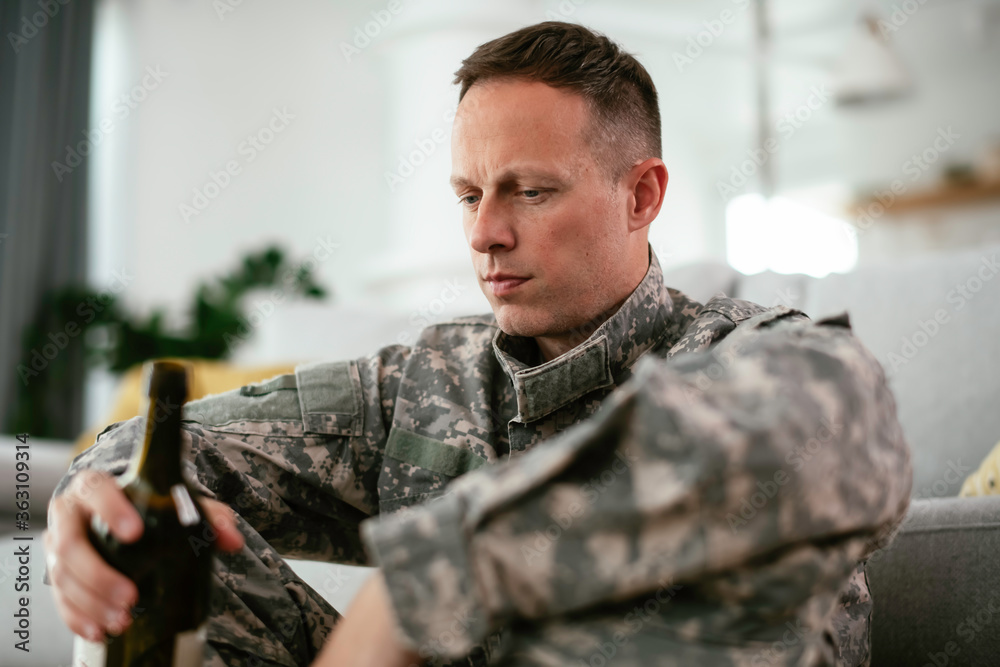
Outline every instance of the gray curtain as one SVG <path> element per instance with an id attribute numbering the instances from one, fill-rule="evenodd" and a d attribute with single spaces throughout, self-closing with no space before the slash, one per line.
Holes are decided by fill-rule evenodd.
<path id="1" fill-rule="evenodd" d="M 57 361 L 49 361 L 45 370 L 25 381 L 18 372 L 18 365 L 31 366 L 31 355 L 22 353 L 22 337 L 28 325 L 45 320 L 43 298 L 51 289 L 83 284 L 85 278 L 87 163 L 85 159 L 68 173 L 54 171 L 52 162 L 66 163 L 67 146 L 76 146 L 87 137 L 94 0 L 0 0 L 0 237 L 0 428 L 9 431 L 24 423 L 24 400 L 19 416 L 14 409 L 30 383 L 43 382 L 48 388 L 42 403 L 28 406 L 29 411 L 55 416 L 45 421 L 48 436 L 72 437 L 81 429 L 83 361 L 79 343 L 59 350 Z M 52 332 L 57 342 L 62 342 L 58 332 Z"/>

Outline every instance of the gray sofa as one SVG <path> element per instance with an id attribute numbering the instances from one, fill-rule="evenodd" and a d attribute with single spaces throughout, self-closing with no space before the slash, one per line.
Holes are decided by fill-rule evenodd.
<path id="1" fill-rule="evenodd" d="M 865 267 L 844 275 L 834 274 L 821 279 L 767 272 L 744 277 L 723 264 L 697 264 L 667 273 L 666 282 L 701 299 L 715 290 L 765 305 L 785 304 L 802 310 L 815 319 L 848 310 L 855 332 L 884 365 L 897 401 L 899 416 L 912 451 L 914 473 L 912 501 L 904 526 L 892 545 L 872 556 L 866 569 L 874 602 L 872 621 L 873 666 L 1000 665 L 1000 495 L 983 498 L 956 498 L 963 481 L 1000 440 L 1000 245 L 882 266 Z"/>
<path id="2" fill-rule="evenodd" d="M 914 473 L 913 502 L 905 524 L 893 545 L 872 557 L 867 572 L 875 603 L 872 624 L 873 665 L 1000 665 L 1000 496 L 980 499 L 955 498 L 963 480 L 1000 439 L 1000 271 L 1000 246 L 862 269 L 825 278 L 767 273 L 745 276 L 722 264 L 702 263 L 666 272 L 666 282 L 703 301 L 718 291 L 766 305 L 783 304 L 801 309 L 815 319 L 848 310 L 856 332 L 887 369 L 913 455 Z M 11 667 L 68 665 L 72 637 L 55 616 L 51 593 L 40 581 L 44 560 L 40 535 L 32 545 L 32 654 L 13 651 L 10 640 L 0 645 L 0 664 Z M 366 572 L 362 569 L 292 561 L 293 568 L 340 610 L 346 606 Z M 38 529 L 44 516 L 41 498 L 47 498 L 68 462 L 57 443 L 40 443 L 33 464 L 33 523 Z M 0 555 L 0 616 L 10 619 L 15 605 L 10 563 Z M 13 517 L 0 514 L 0 532 L 9 546 Z M 0 498 L 13 498 L 12 479 L 0 478 Z"/>

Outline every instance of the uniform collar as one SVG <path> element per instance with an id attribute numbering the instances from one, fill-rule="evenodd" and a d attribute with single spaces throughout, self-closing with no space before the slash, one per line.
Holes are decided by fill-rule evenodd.
<path id="1" fill-rule="evenodd" d="M 618 384 L 640 356 L 657 345 L 667 332 L 667 324 L 673 313 L 673 302 L 663 282 L 662 271 L 655 255 L 650 247 L 648 269 L 642 281 L 616 312 L 597 327 L 585 341 L 551 361 L 540 363 L 540 354 L 533 338 L 511 336 L 499 329 L 493 339 L 494 354 L 513 383 L 518 405 L 518 420 L 525 423 L 541 418 L 593 390 Z"/>

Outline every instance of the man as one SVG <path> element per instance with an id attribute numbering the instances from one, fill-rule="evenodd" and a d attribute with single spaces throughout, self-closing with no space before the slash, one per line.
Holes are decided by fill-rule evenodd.
<path id="1" fill-rule="evenodd" d="M 453 136 L 453 177 L 474 265 L 494 313 L 428 327 L 412 347 L 390 346 L 359 360 L 298 367 L 295 374 L 192 403 L 187 407 L 188 471 L 208 497 L 222 546 L 206 664 L 317 665 L 499 664 L 512 665 L 867 664 L 869 600 L 860 560 L 887 541 L 909 505 L 910 460 L 881 367 L 850 332 L 846 316 L 814 324 L 795 310 L 763 307 L 719 295 L 702 305 L 665 286 L 646 234 L 661 206 L 667 181 L 655 87 L 643 67 L 609 40 L 577 25 L 543 22 L 481 45 L 456 74 L 462 87 Z M 76 461 L 53 498 L 47 543 L 57 604 L 73 632 L 98 636 L 126 625 L 135 587 L 104 566 L 82 538 L 87 518 L 97 512 L 123 540 L 136 539 L 133 514 L 106 473 L 121 474 L 143 420 L 114 424 Z M 335 631 L 336 612 L 290 571 L 280 556 L 380 565 Z"/>

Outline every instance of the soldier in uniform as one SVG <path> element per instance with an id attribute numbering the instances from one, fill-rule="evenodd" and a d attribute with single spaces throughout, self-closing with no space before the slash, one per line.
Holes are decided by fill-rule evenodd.
<path id="1" fill-rule="evenodd" d="M 481 45 L 456 72 L 462 90 L 453 132 L 453 177 L 473 264 L 494 313 L 429 325 L 412 346 L 390 345 L 359 359 L 302 365 L 292 374 L 190 403 L 185 409 L 186 471 L 206 497 L 221 545 L 205 664 L 285 666 L 316 665 L 868 665 L 871 602 L 861 562 L 891 538 L 907 509 L 911 483 L 909 455 L 881 366 L 852 334 L 846 314 L 816 322 L 787 307 L 766 308 L 719 294 L 702 304 L 667 286 L 646 234 L 663 201 L 668 175 L 661 157 L 658 96 L 646 69 L 607 38 L 576 25 L 547 21 Z M 75 633 L 97 637 L 127 625 L 136 590 L 92 552 L 83 532 L 95 512 L 125 541 L 137 538 L 136 518 L 115 485 L 144 429 L 142 417 L 110 426 L 73 464 L 51 502 L 47 569 L 63 619 Z M 289 569 L 282 556 L 381 567 L 359 593 L 344 619 Z"/>

